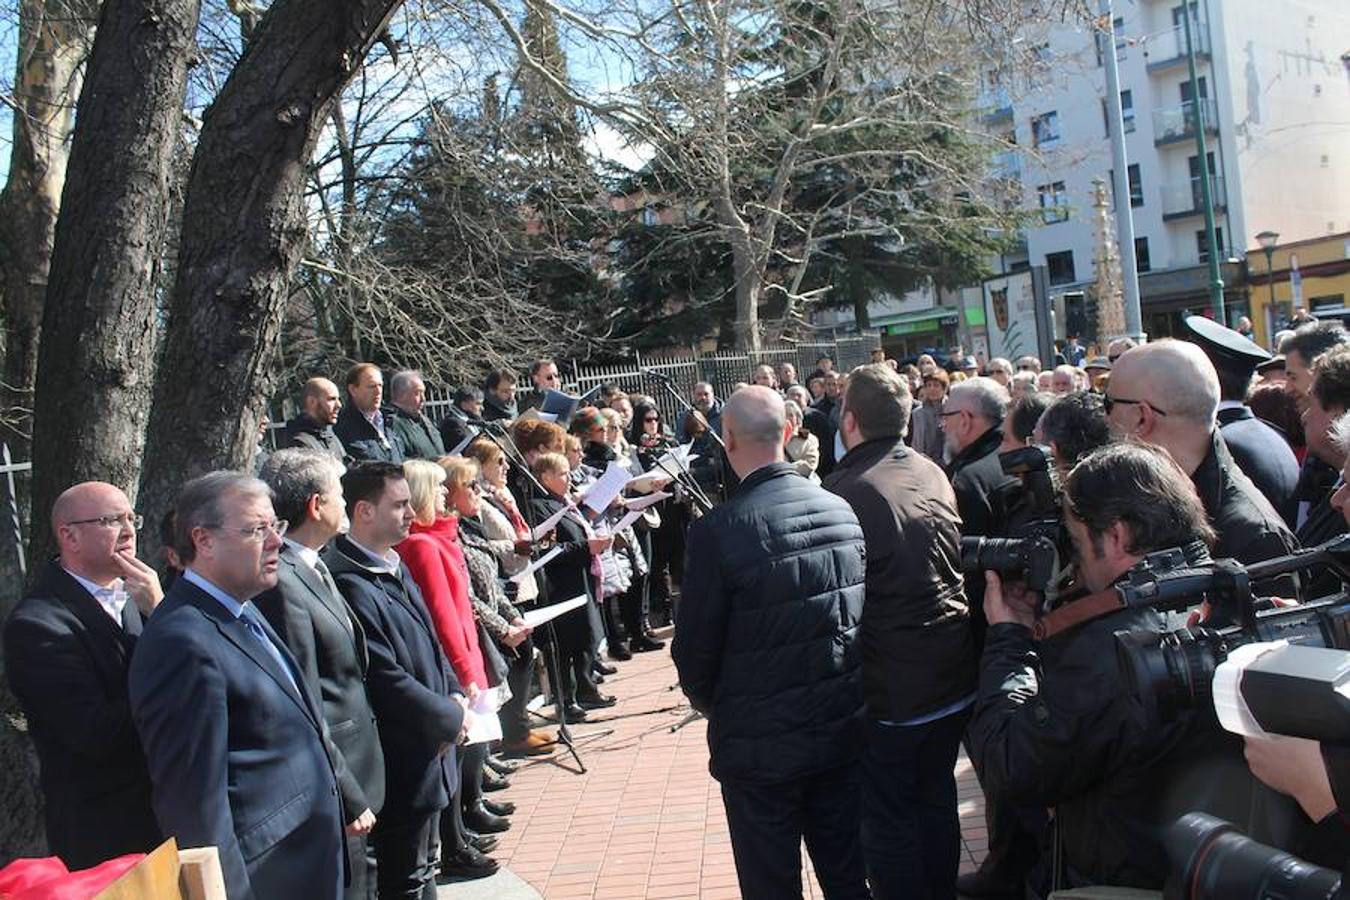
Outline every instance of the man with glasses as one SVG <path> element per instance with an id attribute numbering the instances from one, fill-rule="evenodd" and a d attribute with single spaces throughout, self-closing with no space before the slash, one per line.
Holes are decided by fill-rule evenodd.
<path id="1" fill-rule="evenodd" d="M 1216 425 L 1220 393 L 1218 376 L 1212 362 L 1195 343 L 1165 339 L 1128 350 L 1116 361 L 1103 403 L 1111 429 L 1118 437 L 1134 438 L 1165 448 L 1192 480 L 1218 535 L 1215 558 L 1231 557 L 1248 564 L 1286 554 L 1299 545 L 1271 504 L 1235 463 Z M 1296 596 L 1293 578 L 1258 586 L 1263 595 Z"/>
<path id="2" fill-rule="evenodd" d="M 522 413 L 529 409 L 541 407 L 546 393 L 550 390 L 561 390 L 561 380 L 558 368 L 554 360 L 550 358 L 543 358 L 534 362 L 530 369 L 530 376 L 533 388 L 518 400 L 518 410 Z"/>
<path id="3" fill-rule="evenodd" d="M 60 494 L 51 511 L 51 526 L 60 554 L 45 567 L 35 588 L 16 608 L 4 627 L 4 659 L 8 681 L 25 714 L 39 758 L 47 837 L 50 848 L 71 870 L 87 868 L 124 853 L 151 851 L 162 837 L 151 808 L 149 776 L 129 708 L 126 675 L 144 623 L 164 597 L 156 573 L 135 556 L 137 531 L 143 523 L 120 488 L 100 482 L 85 482 Z"/>
<path id="4" fill-rule="evenodd" d="M 250 600 L 277 583 L 278 553 L 288 523 L 276 519 L 266 483 L 236 472 L 216 471 L 185 484 L 175 504 L 174 544 L 184 569 L 146 628 L 129 672 L 130 702 L 150 770 L 153 806 L 161 828 L 185 847 L 216 846 L 228 896 L 246 898 L 291 897 L 336 898 L 342 894 L 344 875 L 343 819 L 337 784 L 346 775 L 341 755 L 331 748 L 318 702 L 309 692 L 302 668 Z"/>
<path id="5" fill-rule="evenodd" d="M 988 361 L 985 367 L 985 374 L 1005 388 L 1010 390 L 1013 376 L 1013 368 L 1011 362 L 1005 358 L 997 357 Z"/>

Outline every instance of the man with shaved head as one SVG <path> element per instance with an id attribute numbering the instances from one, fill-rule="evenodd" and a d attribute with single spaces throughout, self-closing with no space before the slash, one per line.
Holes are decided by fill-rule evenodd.
<path id="1" fill-rule="evenodd" d="M 151 806 L 150 780 L 128 701 L 127 671 L 144 623 L 164 596 L 155 571 L 136 558 L 136 532 L 143 523 L 120 488 L 101 482 L 84 482 L 60 494 L 51 512 L 51 526 L 60 554 L 47 564 L 33 592 L 18 605 L 4 627 L 4 661 L 9 682 L 25 713 L 39 758 L 49 847 L 71 870 L 91 867 L 117 855 L 154 849 L 161 837 Z"/>
<path id="2" fill-rule="evenodd" d="M 861 853 L 859 776 L 862 700 L 859 635 L 866 574 L 863 531 L 848 503 L 802 477 L 783 457 L 788 427 L 782 398 L 772 389 L 753 385 L 735 392 L 723 407 L 722 425 L 728 461 L 742 481 L 733 495 L 689 527 L 686 570 L 672 651 L 681 685 L 694 708 L 707 715 L 711 773 L 721 784 L 741 893 L 746 900 L 801 898 L 800 846 L 804 838 L 826 898 L 869 898 Z"/>
<path id="3" fill-rule="evenodd" d="M 302 447 L 326 452 L 345 464 L 350 459 L 341 441 L 334 432 L 333 426 L 337 421 L 342 405 L 338 388 L 331 380 L 321 377 L 312 377 L 303 385 L 301 396 L 301 403 L 303 411 L 286 423 L 282 448 Z"/>
<path id="4" fill-rule="evenodd" d="M 1219 379 L 1212 363 L 1200 347 L 1187 341 L 1162 340 L 1131 348 L 1116 361 L 1103 403 L 1111 429 L 1119 437 L 1135 438 L 1165 448 L 1191 478 L 1219 537 L 1213 556 L 1234 558 L 1248 564 L 1288 553 L 1299 545 L 1276 511 L 1234 461 L 1216 425 L 1216 414 L 1220 399 Z M 1291 581 L 1269 586 L 1290 597 Z"/>

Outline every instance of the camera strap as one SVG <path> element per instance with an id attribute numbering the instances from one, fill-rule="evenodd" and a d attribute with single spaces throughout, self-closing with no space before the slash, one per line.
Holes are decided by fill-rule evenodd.
<path id="1" fill-rule="evenodd" d="M 1039 619 L 1033 627 L 1033 637 L 1038 641 L 1044 641 L 1096 618 L 1118 611 L 1125 607 L 1120 593 L 1114 587 L 1081 598 L 1061 606 Z"/>

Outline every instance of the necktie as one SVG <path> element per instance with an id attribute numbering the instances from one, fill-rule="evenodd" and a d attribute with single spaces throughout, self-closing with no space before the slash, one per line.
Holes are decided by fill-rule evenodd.
<path id="1" fill-rule="evenodd" d="M 279 667 L 286 675 L 289 682 L 296 693 L 300 693 L 291 669 L 279 649 L 272 641 L 256 617 L 256 613 L 249 607 L 245 606 L 241 611 L 240 618 L 245 624 L 255 639 L 260 642 Z"/>
<path id="2" fill-rule="evenodd" d="M 350 634 L 354 629 L 345 602 L 328 568 L 322 559 L 316 559 L 314 568 L 329 591 L 332 600 L 336 606 L 339 613 L 339 617 Z"/>

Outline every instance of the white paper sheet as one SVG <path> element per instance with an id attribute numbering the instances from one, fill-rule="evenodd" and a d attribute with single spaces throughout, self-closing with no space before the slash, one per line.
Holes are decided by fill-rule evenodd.
<path id="1" fill-rule="evenodd" d="M 510 577 L 510 581 L 520 584 L 531 574 L 541 568 L 562 552 L 562 547 L 556 546 L 537 559 L 532 560 L 530 564 L 522 571 Z"/>
<path id="2" fill-rule="evenodd" d="M 624 467 L 616 462 L 610 462 L 604 474 L 588 488 L 584 501 L 585 505 L 598 513 L 604 512 L 610 504 L 623 490 L 629 479 L 627 471 Z"/>
<path id="3" fill-rule="evenodd" d="M 531 531 L 531 539 L 535 542 L 542 540 L 552 531 L 565 515 L 570 507 L 565 504 L 559 511 L 550 516 Z"/>
<path id="4" fill-rule="evenodd" d="M 526 611 L 522 614 L 522 618 L 526 625 L 536 628 L 559 616 L 585 606 L 589 599 L 586 595 L 582 595 L 557 604 Z"/>
<path id="5" fill-rule="evenodd" d="M 497 694 L 495 690 L 485 690 L 468 706 L 473 715 L 466 738 L 466 744 L 474 744 L 500 740 L 503 733 L 498 713 Z"/>

